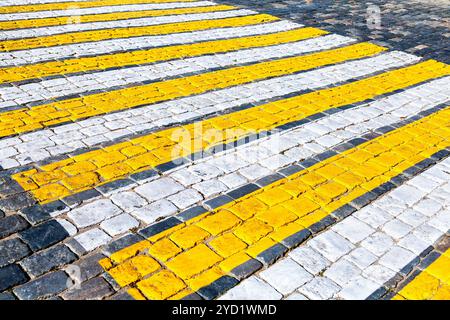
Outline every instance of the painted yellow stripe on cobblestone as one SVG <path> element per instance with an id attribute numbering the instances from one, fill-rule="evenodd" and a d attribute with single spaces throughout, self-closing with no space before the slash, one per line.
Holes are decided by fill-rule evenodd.
<path id="1" fill-rule="evenodd" d="M 321 90 L 287 99 L 281 100 L 233 113 L 216 117 L 198 122 L 164 130 L 110 146 L 106 148 L 85 153 L 35 169 L 19 173 L 12 176 L 25 190 L 30 192 L 39 202 L 45 203 L 113 181 L 137 172 L 150 169 L 156 166 L 223 143 L 228 143 L 249 135 L 274 128 L 285 123 L 302 119 L 325 110 L 361 101 L 433 78 L 450 72 L 450 66 L 432 60 L 409 67 L 392 71 L 341 86 Z"/>
<path id="2" fill-rule="evenodd" d="M 22 5 L 6 6 L 0 7 L 0 14 L 6 14 L 28 12 L 62 10 L 78 8 L 86 8 L 101 7 L 119 5 L 138 4 L 159 3 L 182 2 L 193 2 L 198 0 L 98 0 L 96 1 L 71 1 L 56 3 L 33 4 L 31 5 Z"/>
<path id="3" fill-rule="evenodd" d="M 69 121 L 74 121 L 93 116 L 188 96 L 239 85 L 255 81 L 289 74 L 354 59 L 370 56 L 386 50 L 385 48 L 368 43 L 362 43 L 312 54 L 257 63 L 251 65 L 232 68 L 160 82 L 81 97 L 33 107 L 20 109 L 0 114 L 0 137 L 26 132 Z"/>
<path id="4" fill-rule="evenodd" d="M 80 16 L 43 18 L 24 20 L 4 21 L 0 21 L 0 30 L 5 30 L 44 27 L 57 26 L 70 24 L 69 18 L 77 23 L 84 23 L 123 20 L 136 18 L 155 17 L 171 15 L 202 13 L 223 11 L 235 9 L 237 7 L 226 5 L 213 5 L 215 6 L 210 6 L 186 8 L 166 9 L 150 10 L 134 11 L 120 12 L 99 14 L 81 15 Z"/>
<path id="5" fill-rule="evenodd" d="M 131 285 L 136 288 L 148 299 L 165 299 L 175 296 L 179 298 L 211 283 L 290 236 L 318 222 L 342 206 L 352 201 L 388 181 L 413 165 L 428 158 L 435 153 L 450 146 L 450 106 L 445 109 L 316 164 L 311 167 L 256 191 L 234 202 L 225 205 L 210 213 L 206 213 L 200 216 L 115 253 L 100 263 L 122 288 Z"/>
<path id="6" fill-rule="evenodd" d="M 450 300 L 450 249 L 447 249 L 442 255 L 426 268 L 401 290 L 399 292 L 393 299 L 394 300 Z"/>
<path id="7" fill-rule="evenodd" d="M 99 41 L 113 39 L 155 35 L 163 35 L 167 34 L 205 30 L 214 28 L 233 27 L 251 25 L 275 21 L 279 20 L 279 18 L 265 14 L 257 14 L 248 16 L 228 18 L 214 19 L 163 24 L 148 26 L 108 29 L 94 30 L 53 35 L 40 37 L 0 41 L 0 51 L 11 51 L 24 50 L 38 48 Z"/>
<path id="8" fill-rule="evenodd" d="M 313 28 L 301 28 L 292 30 L 270 34 L 229 39 L 203 42 L 192 44 L 177 45 L 166 47 L 115 54 L 109 54 L 92 57 L 68 59 L 60 61 L 54 61 L 36 64 L 4 68 L 0 68 L 0 83 L 25 80 L 72 73 L 99 70 L 130 65 L 138 65 L 203 55 L 208 54 L 221 53 L 243 49 L 281 44 L 298 41 L 323 35 L 328 34 L 328 32 Z"/>

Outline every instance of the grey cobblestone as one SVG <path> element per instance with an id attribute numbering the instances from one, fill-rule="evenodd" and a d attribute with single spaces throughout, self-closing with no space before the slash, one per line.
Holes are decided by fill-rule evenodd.
<path id="1" fill-rule="evenodd" d="M 37 277 L 47 272 L 56 267 L 59 267 L 67 264 L 77 259 L 77 258 L 64 244 L 59 244 L 48 249 L 34 254 L 24 259 L 20 262 L 21 266 L 31 275 L 34 277 Z"/>
<path id="2" fill-rule="evenodd" d="M 100 277 L 96 277 L 85 282 L 81 284 L 80 288 L 74 288 L 68 290 L 62 294 L 63 299 L 68 300 L 99 300 L 105 298 L 113 293 L 112 289 L 106 281 L 106 280 Z"/>
<path id="3" fill-rule="evenodd" d="M 375 40 L 391 48 L 405 51 L 429 58 L 433 58 L 448 63 L 450 62 L 448 45 L 449 31 L 449 10 L 446 1 L 401 0 L 397 1 L 385 0 L 359 1 L 359 2 L 344 0 L 333 1 L 329 0 L 251 0 L 247 1 L 239 0 L 221 0 L 217 2 L 236 4 L 256 10 L 266 12 L 282 18 L 287 18 L 306 25 L 323 28 L 332 32 L 357 38 L 362 41 Z M 377 16 L 370 15 L 370 5 L 378 6 L 381 13 L 380 18 L 380 24 L 371 22 L 377 22 Z"/>
<path id="4" fill-rule="evenodd" d="M 17 287 L 13 290 L 14 294 L 18 296 L 22 300 L 32 300 L 46 298 L 50 297 L 59 293 L 67 289 L 67 284 L 68 278 L 67 274 L 62 271 L 55 271 L 57 272 L 50 273 Z"/>
<path id="5" fill-rule="evenodd" d="M 31 252 L 27 245 L 18 238 L 11 238 L 13 239 L 0 240 L 0 267 L 5 266 L 12 263 L 17 261 L 30 254 Z"/>

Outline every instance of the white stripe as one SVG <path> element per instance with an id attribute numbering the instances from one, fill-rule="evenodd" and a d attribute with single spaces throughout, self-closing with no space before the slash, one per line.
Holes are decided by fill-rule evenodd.
<path id="1" fill-rule="evenodd" d="M 365 299 L 399 272 L 424 250 L 433 244 L 450 229 L 450 158 L 438 164 L 345 219 L 288 254 L 288 256 L 258 274 L 254 275 L 226 293 L 221 299 L 254 299 L 248 289 L 255 286 L 259 288 L 258 297 L 275 298 L 287 297 L 291 298 L 326 299 Z M 294 271 L 296 265 L 298 270 L 289 273 L 283 272 L 288 269 Z M 412 199 L 410 204 L 405 203 L 405 199 Z M 306 281 L 300 285 L 291 285 L 301 283 L 300 278 Z M 282 273 L 284 278 L 278 279 Z"/>
<path id="2" fill-rule="evenodd" d="M 232 10 L 228 11 L 224 11 L 200 13 L 166 16 L 146 18 L 121 20 L 72 24 L 68 24 L 60 26 L 5 31 L 0 33 L 0 40 L 8 40 L 25 38 L 40 37 L 77 32 L 106 29 L 142 27 L 160 25 L 160 24 L 177 23 L 204 20 L 213 20 L 226 18 L 239 17 L 255 14 L 257 13 L 255 11 L 247 10 Z M 66 36 L 70 37 L 70 33 Z"/>
<path id="3" fill-rule="evenodd" d="M 236 37 L 240 37 L 277 32 L 303 27 L 302 25 L 287 21 L 278 21 L 278 22 L 241 27 L 231 28 L 219 28 L 194 32 L 180 33 L 158 36 L 132 37 L 133 38 L 116 39 L 87 43 L 74 44 L 55 47 L 33 49 L 10 52 L 0 52 L 0 66 L 21 65 L 41 62 L 51 60 L 58 60 L 88 55 L 90 56 L 109 53 L 117 51 L 126 51 L 144 48 L 165 46 L 179 44 L 184 44 L 219 39 L 226 39 Z"/>
<path id="4" fill-rule="evenodd" d="M 238 17 L 257 14 L 257 12 L 249 10 L 232 10 L 228 11 L 223 11 L 204 13 L 189 14 L 165 16 L 145 18 L 98 22 L 75 24 L 68 24 L 60 26 L 45 27 L 26 29 L 15 30 L 0 32 L 0 40 L 8 40 L 25 38 L 40 37 L 77 32 L 106 29 L 140 27 L 164 24 L 175 23 L 204 20 L 211 20 L 234 17 Z M 66 36 L 70 37 L 70 33 Z"/>
<path id="5" fill-rule="evenodd" d="M 101 200 L 111 200 L 124 211 L 140 221 L 142 226 L 148 225 L 158 219 L 169 216 L 201 201 L 226 192 L 270 174 L 283 167 L 296 161 L 313 156 L 343 142 L 367 133 L 376 128 L 394 123 L 423 110 L 441 103 L 434 95 L 448 95 L 448 91 L 442 90 L 443 80 L 437 80 L 373 102 L 369 104 L 341 112 L 294 129 L 275 134 L 269 138 L 264 138 L 229 151 L 220 153 L 212 157 L 203 159 L 193 164 L 186 165 L 150 182 L 141 182 L 139 188 L 135 185 L 125 187 L 101 198 Z M 81 208 L 69 214 L 70 222 L 82 229 L 92 224 L 86 222 L 89 218 L 90 211 Z M 150 198 L 142 195 L 153 193 Z M 100 200 L 95 200 L 88 203 L 95 203 Z M 129 205 L 130 200 L 136 205 Z"/>
<path id="6" fill-rule="evenodd" d="M 357 77 L 370 75 L 375 72 L 415 62 L 420 58 L 396 51 L 374 57 L 340 64 L 294 75 L 285 76 L 220 90 L 167 102 L 155 104 L 140 108 L 92 118 L 74 123 L 23 135 L 13 138 L 0 140 L 0 148 L 4 148 L 0 158 L 0 165 L 7 168 L 23 165 L 42 160 L 50 156 L 70 152 L 78 148 L 89 146 L 119 138 L 132 133 L 174 124 L 244 104 L 258 101 L 302 90 L 319 88 Z"/>
<path id="7" fill-rule="evenodd" d="M 2 0 L 1 2 L 1 6 L 14 6 L 25 5 L 42 4 L 51 3 L 70 2 L 70 0 Z M 93 1 L 91 0 L 76 0 L 75 4 L 77 2 Z"/>
<path id="8" fill-rule="evenodd" d="M 330 49 L 337 46 L 352 43 L 353 39 L 336 35 L 330 35 L 298 42 L 266 47 L 249 49 L 221 54 L 203 56 L 153 64 L 149 65 L 95 73 L 48 80 L 37 83 L 0 88 L 0 111 L 2 105 L 19 106 L 34 101 L 52 99 L 94 90 L 104 90 L 116 86 L 124 86 L 151 80 L 164 79 L 184 74 L 205 71 L 209 69 L 220 68 L 235 66 L 236 64 L 253 63 L 263 60 L 297 55 L 321 50 Z"/>
<path id="9" fill-rule="evenodd" d="M 77 16 L 120 12 L 137 11 L 152 10 L 171 9 L 195 7 L 208 6 L 216 5 L 215 3 L 208 1 L 197 1 L 199 2 L 163 3 L 135 4 L 127 5 L 122 5 L 102 7 L 84 8 L 77 8 L 75 3 L 72 9 L 62 10 L 43 11 L 20 13 L 4 14 L 0 14 L 0 21 L 28 20 L 35 19 L 39 19 L 55 17 L 61 17 L 68 16 L 66 17 Z"/>

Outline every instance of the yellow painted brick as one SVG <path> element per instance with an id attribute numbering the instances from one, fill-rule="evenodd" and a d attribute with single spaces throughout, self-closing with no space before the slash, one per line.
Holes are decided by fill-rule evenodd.
<path id="1" fill-rule="evenodd" d="M 118 263 L 120 263 L 146 250 L 150 247 L 150 242 L 145 240 L 144 240 L 132 245 L 131 245 L 112 254 L 111 254 L 110 258 L 113 262 Z"/>
<path id="2" fill-rule="evenodd" d="M 174 295 L 182 290 L 186 287 L 185 283 L 180 279 L 173 273 L 167 270 L 161 270 L 148 278 L 137 283 L 138 288 L 148 299 L 155 300 L 159 300 L 166 299 Z"/>
<path id="3" fill-rule="evenodd" d="M 102 168 L 101 167 L 125 160 L 127 159 L 125 156 L 118 151 L 113 151 L 115 152 L 106 152 L 92 158 L 90 161 L 98 167 Z"/>
<path id="4" fill-rule="evenodd" d="M 295 180 L 280 184 L 280 188 L 285 191 L 287 192 L 294 197 L 296 197 L 305 192 L 311 189 L 310 188 L 307 184 L 306 184 L 302 182 L 298 179 L 295 179 Z"/>
<path id="5" fill-rule="evenodd" d="M 128 294 L 135 300 L 146 300 L 146 298 L 142 295 L 138 289 L 134 288 L 131 288 L 127 290 Z"/>
<path id="6" fill-rule="evenodd" d="M 434 300 L 450 300 L 450 285 L 446 284 L 442 284 L 437 290 L 437 291 L 432 298 Z"/>
<path id="7" fill-rule="evenodd" d="M 293 213 L 285 207 L 280 205 L 276 205 L 263 212 L 258 214 L 256 218 L 266 223 L 275 229 L 279 227 L 287 224 L 299 218 Z"/>
<path id="8" fill-rule="evenodd" d="M 402 296 L 398 294 L 394 295 L 394 297 L 390 300 L 408 300 Z"/>
<path id="9" fill-rule="evenodd" d="M 143 147 L 141 146 L 130 146 L 123 149 L 119 151 L 128 158 L 133 157 L 144 153 L 148 151 Z"/>
<path id="10" fill-rule="evenodd" d="M 437 278 L 441 281 L 450 284 L 450 258 L 444 255 L 442 255 L 424 270 L 426 272 L 433 276 Z"/>
<path id="11" fill-rule="evenodd" d="M 315 188 L 314 192 L 318 194 L 323 197 L 333 199 L 343 194 L 347 191 L 347 188 L 346 188 L 338 183 L 333 181 L 330 181 Z"/>
<path id="12" fill-rule="evenodd" d="M 109 181 L 120 177 L 125 176 L 133 172 L 134 170 L 129 166 L 125 163 L 116 163 L 114 164 L 108 165 L 101 168 L 97 170 L 97 172 L 104 180 Z"/>
<path id="13" fill-rule="evenodd" d="M 142 277 L 141 276 L 137 270 L 136 270 L 132 264 L 127 261 L 121 264 L 116 267 L 110 269 L 108 272 L 118 284 L 122 287 L 126 286 L 140 279 Z"/>
<path id="14" fill-rule="evenodd" d="M 204 230 L 194 225 L 190 225 L 173 233 L 169 238 L 179 246 L 184 249 L 192 247 L 208 237 L 210 234 Z"/>
<path id="15" fill-rule="evenodd" d="M 187 280 L 187 284 L 192 290 L 196 291 L 212 283 L 220 278 L 226 274 L 218 267 L 213 267 L 192 278 Z"/>
<path id="16" fill-rule="evenodd" d="M 307 215 L 300 218 L 296 222 L 298 223 L 305 228 L 309 228 L 312 225 L 318 222 L 324 218 L 328 216 L 328 213 L 322 210 L 317 210 Z"/>
<path id="17" fill-rule="evenodd" d="M 360 176 L 353 173 L 349 171 L 347 171 L 334 178 L 334 180 L 338 182 L 344 186 L 350 189 L 354 188 L 357 185 L 359 185 L 366 181 Z"/>
<path id="18" fill-rule="evenodd" d="M 242 225 L 241 225 L 235 229 L 233 233 L 248 244 L 252 244 L 259 240 L 273 230 L 270 226 L 263 222 L 254 218 L 244 222 Z"/>
<path id="19" fill-rule="evenodd" d="M 98 262 L 103 269 L 107 271 L 108 270 L 113 267 L 113 265 L 110 259 L 108 258 L 104 258 L 98 261 Z"/>
<path id="20" fill-rule="evenodd" d="M 320 206 L 319 205 L 303 195 L 299 197 L 294 199 L 293 199 L 281 204 L 299 217 L 301 217 L 315 210 L 320 208 Z"/>
<path id="21" fill-rule="evenodd" d="M 155 260 L 148 256 L 143 255 L 139 255 L 122 263 L 116 267 L 109 269 L 108 273 L 110 274 L 119 285 L 123 287 L 140 279 L 149 274 L 158 270 L 160 266 Z"/>
<path id="22" fill-rule="evenodd" d="M 270 237 L 278 242 L 281 242 L 287 238 L 300 231 L 305 229 L 301 225 L 295 222 L 293 222 L 288 224 L 277 229 L 268 235 L 270 236 Z"/>
<path id="23" fill-rule="evenodd" d="M 266 204 L 270 206 L 273 206 L 279 203 L 284 202 L 292 198 L 292 197 L 288 192 L 284 191 L 279 188 L 274 188 L 272 189 L 264 189 L 263 192 L 259 193 L 257 196 L 258 199 L 262 201 Z"/>
<path id="24" fill-rule="evenodd" d="M 13 176 L 15 177 L 14 178 L 25 191 L 33 190 L 38 188 L 38 186 L 32 179 L 32 178 L 27 175 L 17 174 Z M 35 172 L 38 170 L 34 170 Z"/>
<path id="25" fill-rule="evenodd" d="M 86 172 L 88 173 L 83 173 L 72 177 L 68 177 L 64 179 L 61 181 L 63 185 L 65 185 L 68 189 L 73 190 L 77 190 L 89 187 L 94 187 L 100 180 L 97 174 L 93 172 Z"/>
<path id="26" fill-rule="evenodd" d="M 60 170 L 53 170 L 55 171 L 47 172 L 36 172 L 33 176 L 32 174 L 32 179 L 40 186 L 49 184 L 50 183 L 56 182 L 64 178 L 64 173 Z"/>
<path id="27" fill-rule="evenodd" d="M 125 163 L 135 170 L 141 169 L 144 168 L 149 167 L 159 162 L 157 158 L 153 155 L 148 152 L 137 156 L 135 156 L 126 160 Z"/>
<path id="28" fill-rule="evenodd" d="M 310 186 L 310 187 L 314 187 L 320 184 L 325 182 L 326 180 L 323 176 L 319 175 L 313 171 L 309 171 L 302 176 L 301 177 L 301 181 Z"/>
<path id="29" fill-rule="evenodd" d="M 261 253 L 275 245 L 278 242 L 276 242 L 272 239 L 268 237 L 265 237 L 260 240 L 249 247 L 246 251 L 246 253 L 255 258 L 256 257 Z"/>
<path id="30" fill-rule="evenodd" d="M 263 202 L 255 198 L 248 198 L 236 203 L 235 203 L 230 206 L 224 206 L 224 208 L 226 208 L 237 216 L 241 219 L 243 220 L 247 220 L 252 217 L 259 212 L 260 212 L 266 209 L 268 207 Z"/>
<path id="31" fill-rule="evenodd" d="M 210 215 L 204 219 L 198 222 L 197 225 L 208 232 L 213 235 L 217 235 L 226 231 L 240 223 L 242 221 L 230 212 L 226 210 L 220 210 L 215 213 Z"/>
<path id="32" fill-rule="evenodd" d="M 185 289 L 168 298 L 168 300 L 180 300 L 188 296 L 189 295 L 194 293 L 191 289 L 187 288 L 188 289 Z"/>
<path id="33" fill-rule="evenodd" d="M 93 171 L 97 168 L 93 163 L 86 161 L 83 161 L 79 162 L 73 162 L 67 165 L 62 167 L 61 170 L 66 173 L 73 176 L 83 173 Z"/>
<path id="34" fill-rule="evenodd" d="M 219 266 L 225 273 L 229 273 L 230 272 L 237 267 L 248 261 L 252 259 L 250 256 L 243 252 L 239 252 L 227 258 L 220 263 Z"/>
<path id="35" fill-rule="evenodd" d="M 209 268 L 218 262 L 222 260 L 222 258 L 204 244 L 200 244 L 180 254 L 168 262 L 166 263 L 167 267 L 180 277 L 183 279 L 187 279 Z"/>
<path id="36" fill-rule="evenodd" d="M 65 187 L 59 184 L 54 183 L 56 184 L 50 184 L 40 187 L 39 189 L 33 190 L 33 194 L 35 198 L 39 200 L 42 204 L 50 200 L 58 199 L 62 198 L 71 194 L 69 190 Z"/>
<path id="37" fill-rule="evenodd" d="M 333 164 L 328 164 L 316 170 L 316 173 L 328 179 L 331 179 L 345 172 L 345 170 Z"/>
<path id="38" fill-rule="evenodd" d="M 231 233 L 227 233 L 223 235 L 218 237 L 217 237 L 210 241 L 209 245 L 218 253 L 223 257 L 228 257 L 240 251 L 241 251 L 247 247 L 247 245 L 234 235 Z"/>
<path id="39" fill-rule="evenodd" d="M 162 238 L 164 239 L 159 240 L 152 245 L 150 247 L 148 250 L 151 255 L 162 261 L 166 261 L 182 251 L 181 250 L 181 249 L 174 244 L 173 242 L 166 238 Z"/>
<path id="40" fill-rule="evenodd" d="M 438 279 L 425 272 L 422 272 L 401 290 L 399 294 L 409 300 L 424 300 L 429 299 L 434 296 L 438 289 L 440 284 Z"/>

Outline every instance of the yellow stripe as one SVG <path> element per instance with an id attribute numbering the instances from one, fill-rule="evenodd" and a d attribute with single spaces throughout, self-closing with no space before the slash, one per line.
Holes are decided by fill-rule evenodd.
<path id="1" fill-rule="evenodd" d="M 75 16 L 69 16 L 22 20 L 6 21 L 0 21 L 0 30 L 5 30 L 29 28 L 45 27 L 65 25 L 68 24 L 68 18 L 72 19 L 76 18 L 77 23 L 84 23 L 108 21 L 124 20 L 128 19 L 148 17 L 154 17 L 170 15 L 201 13 L 231 10 L 236 8 L 236 7 L 225 5 L 216 5 L 212 6 L 185 8 L 168 9 L 133 11 L 121 12 Z"/>
<path id="2" fill-rule="evenodd" d="M 220 53 L 237 50 L 256 47 L 260 47 L 293 42 L 323 35 L 329 33 L 315 28 L 301 28 L 293 30 L 271 34 L 221 40 L 210 41 L 198 43 L 172 46 L 114 54 L 108 54 L 92 57 L 67 59 L 60 61 L 54 61 L 29 65 L 10 67 L 0 69 L 0 83 L 45 77 L 56 75 L 97 70 L 102 70 L 110 68 L 131 65 L 147 64 L 157 62 L 216 53 Z"/>
<path id="3" fill-rule="evenodd" d="M 126 38 L 153 35 L 161 35 L 210 29 L 215 28 L 243 26 L 279 20 L 277 17 L 265 14 L 257 14 L 248 16 L 206 20 L 182 22 L 148 26 L 94 30 L 53 35 L 40 37 L 0 41 L 0 51 L 9 51 L 33 49 L 36 48 L 57 46 L 70 44 L 91 42 L 121 38 Z"/>
<path id="4" fill-rule="evenodd" d="M 133 284 L 149 299 L 166 299 L 180 292 L 194 291 L 209 284 L 277 243 L 323 219 L 335 210 L 362 195 L 388 181 L 411 166 L 429 157 L 436 152 L 450 146 L 450 106 L 443 110 L 330 158 L 302 171 L 268 186 L 234 202 L 225 205 L 215 210 L 149 238 L 144 241 L 115 253 L 101 263 L 121 287 Z M 143 262 L 152 266 L 151 271 L 139 264 Z M 177 294 L 179 299 L 184 294 Z"/>
<path id="5" fill-rule="evenodd" d="M 450 300 L 450 249 L 447 249 L 443 254 L 419 274 L 398 293 L 393 299 L 396 300 L 401 300 L 405 299 L 410 300 Z"/>
<path id="6" fill-rule="evenodd" d="M 280 76 L 348 60 L 369 56 L 387 49 L 371 44 L 363 43 L 346 47 L 303 56 L 258 63 L 247 66 L 238 67 L 155 83 L 77 98 L 13 111 L 0 114 L 0 137 L 18 133 L 22 133 L 69 121 L 75 121 L 80 119 L 149 104 L 170 100 L 181 97 L 199 94 L 216 89 L 220 89 L 247 83 L 272 77 Z"/>
<path id="7" fill-rule="evenodd" d="M 443 71 L 449 72 L 449 67 L 443 68 L 444 64 L 432 61 L 393 71 L 338 87 L 318 91 L 213 118 L 196 123 L 168 129 L 124 142 L 102 149 L 75 156 L 71 158 L 43 166 L 39 170 L 35 169 L 16 174 L 12 176 L 25 190 L 29 191 L 42 204 L 113 181 L 133 173 L 139 172 L 222 143 L 228 143 L 253 133 L 269 130 L 279 125 L 292 121 L 299 120 L 328 109 L 361 101 L 441 75 Z"/>
<path id="8" fill-rule="evenodd" d="M 79 2 L 79 1 L 41 4 L 24 5 L 20 5 L 6 6 L 0 7 L 0 14 L 6 14 L 28 12 L 59 10 L 62 10 L 78 8 L 85 8 L 100 7 L 118 5 L 138 4 L 155 3 L 185 2 L 193 2 L 198 0 L 99 0 L 97 1 L 85 1 Z"/>

